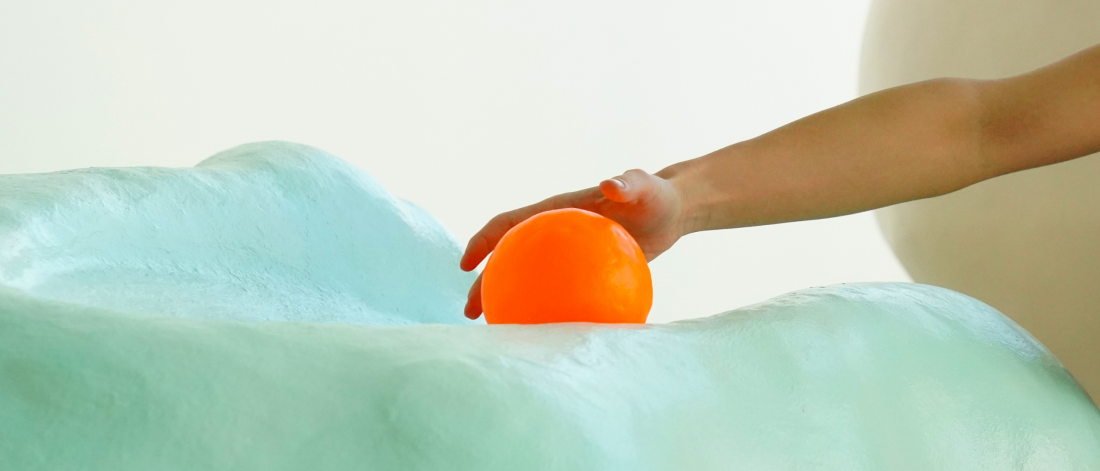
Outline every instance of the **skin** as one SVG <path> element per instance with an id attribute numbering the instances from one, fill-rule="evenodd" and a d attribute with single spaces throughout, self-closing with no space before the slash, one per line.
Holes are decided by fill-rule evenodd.
<path id="1" fill-rule="evenodd" d="M 470 240 L 459 266 L 466 271 L 474 270 L 510 228 L 529 217 L 545 210 L 574 207 L 596 212 L 617 221 L 634 236 L 650 261 L 669 249 L 680 237 L 695 232 L 833 217 L 949 193 L 990 178 L 1100 152 L 1100 44 L 1030 73 L 998 80 L 938 79 L 892 88 L 871 94 L 804 118 L 760 136 L 666 168 L 654 174 L 635 169 L 601 182 L 598 186 L 556 196 L 494 217 Z M 480 276 L 471 288 L 464 314 L 473 320 L 481 315 Z"/>

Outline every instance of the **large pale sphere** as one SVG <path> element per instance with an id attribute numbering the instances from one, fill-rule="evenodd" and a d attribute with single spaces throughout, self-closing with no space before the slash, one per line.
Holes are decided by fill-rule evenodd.
<path id="1" fill-rule="evenodd" d="M 1000 177 L 945 196 L 902 204 L 878 211 L 878 219 L 888 241 L 915 281 L 947 287 L 981 299 L 1013 318 L 1052 350 L 1096 400 L 1100 395 L 1100 154 L 1070 162 Z M 938 77 L 1000 78 L 1032 70 L 1100 42 L 1100 0 L 874 0 L 864 40 L 859 91 L 864 94 L 907 83 Z"/>

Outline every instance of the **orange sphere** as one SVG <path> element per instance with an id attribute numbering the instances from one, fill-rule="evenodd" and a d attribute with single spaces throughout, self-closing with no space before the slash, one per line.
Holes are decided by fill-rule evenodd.
<path id="1" fill-rule="evenodd" d="M 502 237 L 487 263 L 482 276 L 482 305 L 489 324 L 531 324 L 561 322 L 644 323 L 652 304 L 652 284 L 650 272 L 643 252 L 628 232 L 613 220 L 591 212 L 571 208 L 541 212 L 515 226 Z"/>

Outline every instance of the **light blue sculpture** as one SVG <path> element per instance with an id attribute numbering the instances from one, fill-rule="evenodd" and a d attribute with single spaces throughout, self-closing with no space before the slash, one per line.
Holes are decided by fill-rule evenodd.
<path id="1" fill-rule="evenodd" d="M 576 324 L 533 326 L 466 325 L 460 310 L 472 276 L 457 270 L 458 245 L 430 215 L 388 194 L 371 177 L 316 149 L 284 142 L 244 145 L 208 159 L 194 169 L 94 169 L 39 175 L 0 176 L 0 470 L 665 470 L 1100 469 L 1100 413 L 1048 351 L 1003 316 L 974 299 L 944 289 L 912 284 L 861 284 L 809 289 L 712 317 L 663 325 L 607 326 Z"/>
<path id="2" fill-rule="evenodd" d="M 208 158 L 193 169 L 142 168 L 90 169 L 44 174 L 0 176 L 0 283 L 40 298 L 123 311 L 210 319 L 307 321 L 369 324 L 468 323 L 460 313 L 474 276 L 454 269 L 461 251 L 446 230 L 427 212 L 386 192 L 371 176 L 320 150 L 297 144 L 275 142 L 240 146 Z"/>

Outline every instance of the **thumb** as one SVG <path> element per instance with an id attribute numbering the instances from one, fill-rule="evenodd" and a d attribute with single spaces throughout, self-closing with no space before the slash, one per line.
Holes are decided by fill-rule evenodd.
<path id="1" fill-rule="evenodd" d="M 621 203 L 635 202 L 643 200 L 656 189 L 655 184 L 653 180 L 655 177 L 642 170 L 633 169 L 625 172 L 623 175 L 606 180 L 600 183 L 600 189 L 604 196 L 613 201 Z"/>

